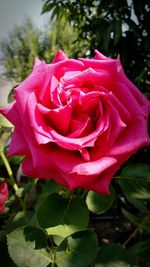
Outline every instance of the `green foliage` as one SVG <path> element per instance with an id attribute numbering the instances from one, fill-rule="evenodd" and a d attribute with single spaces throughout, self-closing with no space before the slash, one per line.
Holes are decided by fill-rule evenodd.
<path id="1" fill-rule="evenodd" d="M 79 52 L 79 46 L 77 42 L 75 42 L 77 38 L 77 31 L 73 29 L 65 19 L 62 19 L 60 23 L 60 21 L 54 21 L 52 24 L 51 30 L 49 35 L 50 45 L 50 49 L 46 54 L 47 60 L 52 61 L 57 50 L 60 49 L 64 51 L 68 56 L 68 57 L 72 57 L 74 58 Z"/>
<path id="2" fill-rule="evenodd" d="M 150 166 L 147 164 L 133 164 L 126 166 L 122 171 L 120 175 L 121 181 L 120 179 L 120 184 L 125 193 L 130 197 L 134 198 L 145 199 L 150 198 Z"/>
<path id="3" fill-rule="evenodd" d="M 11 224 L 8 224 L 7 227 L 8 232 L 10 232 L 17 228 L 22 227 L 25 225 L 27 225 L 30 221 L 33 215 L 33 212 L 29 210 L 27 211 L 20 211 L 16 214 L 15 215 L 12 219 L 11 222 Z"/>
<path id="4" fill-rule="evenodd" d="M 143 164 L 132 164 L 125 166 L 116 178 L 111 189 L 112 194 L 108 195 L 100 195 L 91 191 L 87 192 L 79 189 L 71 193 L 70 191 L 53 181 L 34 180 L 26 177 L 26 183 L 18 182 L 19 187 L 15 185 L 9 163 L 4 156 L 4 152 L 6 148 L 6 143 L 10 135 L 10 128 L 2 128 L 1 131 L 2 140 L 0 165 L 1 165 L 0 173 L 1 177 L 7 176 L 4 171 L 4 165 L 8 171 L 9 179 L 3 178 L 8 181 L 10 193 L 9 198 L 6 204 L 6 211 L 0 216 L 2 228 L 0 232 L 0 256 L 3 267 L 27 267 L 25 266 L 33 267 L 37 266 L 42 267 L 110 267 L 142 267 L 146 264 L 149 264 L 150 241 L 150 231 L 149 190 L 149 178 L 150 172 L 149 165 Z M 10 161 L 13 168 L 14 174 L 17 173 L 16 166 L 20 167 L 20 157 Z M 113 238 L 108 235 L 113 230 L 115 234 Z M 124 232 L 126 223 L 128 228 L 128 233 Z M 118 222 L 115 219 L 116 214 Z"/>
<path id="5" fill-rule="evenodd" d="M 95 233 L 91 230 L 86 230 L 79 232 L 67 237 L 64 240 L 59 246 L 56 252 L 56 262 L 58 266 L 59 267 L 74 267 L 79 266 L 86 267 L 94 261 L 96 254 L 98 246 L 97 238 Z"/>
<path id="6" fill-rule="evenodd" d="M 44 0 L 43 10 L 42 13 L 51 12 L 51 19 L 54 20 L 61 21 L 62 18 L 69 22 L 78 33 L 78 42 L 83 44 L 83 53 L 87 53 L 93 54 L 93 49 L 97 48 L 98 49 L 105 54 L 109 56 L 115 56 L 119 53 L 125 69 L 132 81 L 136 83 L 144 92 L 148 92 L 149 84 L 149 76 L 148 71 L 150 64 L 149 41 L 150 43 L 150 22 L 149 18 L 150 14 L 150 5 L 149 0 L 133 0 L 129 1 L 125 0 L 119 1 L 114 0 L 110 1 L 102 0 L 76 0 L 72 1 L 68 0 L 63 1 L 57 0 Z"/>
<path id="7" fill-rule="evenodd" d="M 138 266 L 137 263 L 138 259 L 135 254 L 133 258 L 133 255 L 130 253 L 131 252 L 124 249 L 119 245 L 115 244 L 109 244 L 111 245 L 106 245 L 101 248 L 100 249 L 96 259 L 96 262 L 95 267 L 134 267 Z"/>
<path id="8" fill-rule="evenodd" d="M 141 217 L 141 214 L 135 215 L 136 214 L 132 214 L 128 211 L 124 209 L 122 211 L 125 216 L 134 224 L 140 229 L 141 229 L 146 232 L 146 233 L 150 235 L 150 212 L 147 212 L 144 217 Z"/>
<path id="9" fill-rule="evenodd" d="M 36 215 L 37 221 L 39 225 L 47 230 L 48 234 L 52 235 L 56 235 L 59 233 L 60 236 L 65 237 L 86 227 L 88 223 L 88 210 L 84 201 L 80 198 L 73 198 L 71 199 L 65 198 L 55 193 L 50 195 L 41 203 L 41 205 L 37 207 Z"/>
<path id="10" fill-rule="evenodd" d="M 140 259 L 144 253 L 149 254 L 150 248 L 149 229 L 150 213 L 147 207 L 148 201 L 143 202 L 130 197 L 132 207 L 128 207 L 129 196 L 127 200 L 124 194 L 123 206 L 120 201 L 122 197 L 117 189 L 119 184 L 117 184 L 118 180 L 116 179 L 114 185 L 116 193 L 111 187 L 112 195 L 99 195 L 91 191 L 87 192 L 80 190 L 71 193 L 65 188 L 52 181 L 38 181 L 33 183 L 27 190 L 25 186 L 30 185 L 30 181 L 17 190 L 24 189 L 24 194 L 19 194 L 16 191 L 16 198 L 10 197 L 6 219 L 3 230 L 0 235 L 0 247 L 4 247 L 4 253 L 6 260 L 3 259 L 3 266 L 33 267 L 37 266 L 46 267 L 50 266 L 61 267 L 106 267 L 110 266 L 119 267 L 134 267 L 139 266 Z M 121 208 L 121 213 L 118 213 L 120 223 L 125 216 L 132 225 L 135 226 L 127 237 L 126 235 L 125 243 L 120 236 L 120 241 L 115 243 L 108 239 L 108 244 L 103 244 L 101 234 L 95 230 L 94 216 L 100 216 L 98 220 L 98 224 L 103 222 L 104 225 L 107 218 L 107 212 L 112 213 L 114 208 L 117 212 L 118 207 Z M 29 206 L 25 205 L 26 209 L 23 211 L 19 202 L 19 197 L 26 203 L 29 192 L 33 190 L 33 184 L 36 189 L 36 199 L 30 199 Z M 126 247 L 135 234 L 141 231 L 141 241 L 137 239 L 133 246 Z M 145 166 L 145 171 L 142 175 L 143 180 L 148 178 L 148 167 Z M 136 165 L 132 167 L 132 176 L 130 170 L 130 178 L 134 180 L 134 171 Z M 147 240 L 142 241 L 143 233 L 147 236 Z M 136 212 L 133 214 L 129 211 L 136 207 Z M 125 173 L 127 167 L 121 172 Z M 125 204 L 126 210 L 123 208 Z M 7 236 L 7 244 L 6 241 L 6 234 Z M 105 228 L 103 224 L 103 231 Z"/>
<path id="11" fill-rule="evenodd" d="M 0 128 L 0 151 L 3 151 L 6 143 L 10 137 L 11 133 L 9 128 L 4 128 Z M 4 127 L 5 127 L 5 123 L 3 123 Z M 6 126 L 8 127 L 8 125 Z"/>
<path id="12" fill-rule="evenodd" d="M 33 23 L 29 18 L 23 25 L 19 26 L 15 26 L 10 34 L 9 33 L 8 39 L 4 40 L 1 44 L 2 58 L 2 64 L 4 65 L 5 69 L 5 73 L 7 77 L 11 77 L 13 80 L 13 77 L 16 81 L 20 81 L 25 78 L 32 68 L 35 56 L 39 55 L 43 56 L 44 51 L 48 49 L 46 40 L 43 40 L 43 37 L 41 31 L 34 27 Z M 43 46 L 44 42 L 45 44 L 43 48 Z"/>
<path id="13" fill-rule="evenodd" d="M 18 267 L 36 267 L 38 266 L 41 267 L 45 267 L 49 264 L 50 260 L 50 253 L 47 252 L 46 247 L 46 241 L 44 232 L 42 230 L 35 228 L 27 227 L 25 228 L 19 228 L 10 233 L 7 238 L 8 244 L 8 250 L 11 257 Z"/>
<path id="14" fill-rule="evenodd" d="M 0 114 L 0 127 L 10 127 L 10 128 L 14 126 L 5 118 L 5 117 Z"/>
<path id="15" fill-rule="evenodd" d="M 50 28 L 48 24 L 43 31 L 35 27 L 31 19 L 27 19 L 22 25 L 18 25 L 13 28 L 8 37 L 2 42 L 0 46 L 1 50 L 1 63 L 4 67 L 4 75 L 9 78 L 13 79 L 18 82 L 19 82 L 26 78 L 31 71 L 34 63 L 35 57 L 43 60 L 44 58 L 48 63 L 51 62 L 57 50 L 60 49 L 64 50 L 69 56 L 74 56 L 76 52 L 77 48 L 77 44 L 74 43 L 77 35 L 69 25 L 69 24 L 64 21 L 61 22 L 61 26 L 58 22 L 53 23 Z M 9 96 L 9 101 L 10 103 L 12 91 Z"/>
<path id="16" fill-rule="evenodd" d="M 115 193 L 113 187 L 111 187 L 111 193 L 110 195 L 106 195 L 98 194 L 92 191 L 89 191 L 86 198 L 86 203 L 88 207 L 88 209 L 92 212 L 97 214 L 101 214 L 105 212 L 109 209 L 110 209 L 113 204 L 115 197 Z"/>

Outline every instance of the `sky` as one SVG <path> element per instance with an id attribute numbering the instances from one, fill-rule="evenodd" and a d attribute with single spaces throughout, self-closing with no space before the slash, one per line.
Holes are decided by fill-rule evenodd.
<path id="1" fill-rule="evenodd" d="M 40 15 L 42 8 L 43 4 L 42 0 L 0 0 L 0 41 L 1 41 L 5 38 L 7 38 L 8 34 L 11 30 L 16 24 L 21 24 L 25 18 L 30 17 L 33 21 L 36 26 L 41 27 L 39 28 L 44 27 L 44 26 L 48 20 L 49 16 L 49 14 Z"/>

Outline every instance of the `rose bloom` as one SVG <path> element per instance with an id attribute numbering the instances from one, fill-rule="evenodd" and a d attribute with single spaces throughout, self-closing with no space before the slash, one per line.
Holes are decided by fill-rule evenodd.
<path id="1" fill-rule="evenodd" d="M 14 98 L 14 102 L 7 107 L 0 110 L 3 115 L 15 126 L 8 154 L 9 156 L 16 155 L 24 155 L 22 166 L 23 174 L 34 177 L 52 179 L 72 190 L 76 188 L 83 188 L 88 189 L 105 194 L 109 193 L 109 185 L 112 177 L 123 163 L 134 153 L 140 148 L 150 144 L 150 141 L 147 128 L 148 115 L 150 110 L 150 103 L 125 75 L 119 59 L 112 59 L 106 57 L 96 50 L 94 59 L 69 59 L 62 51 L 58 51 L 52 63 L 47 65 L 44 61 L 36 60 L 32 73 L 15 89 Z"/>
<path id="2" fill-rule="evenodd" d="M 8 188 L 6 183 L 0 183 L 0 212 L 6 211 L 5 210 L 5 203 L 8 198 Z"/>

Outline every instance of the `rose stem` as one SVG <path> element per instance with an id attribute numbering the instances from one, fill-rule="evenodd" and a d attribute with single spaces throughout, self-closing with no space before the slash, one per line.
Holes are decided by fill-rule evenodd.
<path id="1" fill-rule="evenodd" d="M 19 196 L 18 198 L 17 191 L 19 190 L 18 186 L 15 181 L 14 179 L 12 170 L 8 161 L 3 151 L 1 149 L 0 154 L 0 155 L 4 164 L 6 169 L 9 176 L 9 181 L 13 188 L 15 192 L 15 193 L 19 200 L 23 210 L 25 210 L 25 204 Z"/>

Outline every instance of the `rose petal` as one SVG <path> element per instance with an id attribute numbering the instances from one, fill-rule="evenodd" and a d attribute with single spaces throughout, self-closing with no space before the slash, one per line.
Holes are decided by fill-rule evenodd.
<path id="1" fill-rule="evenodd" d="M 119 83 L 123 83 L 128 89 L 132 95 L 135 100 L 136 98 L 137 104 L 138 102 L 139 106 L 141 106 L 144 111 L 149 114 L 150 112 L 150 103 L 149 101 L 140 91 L 127 77 L 124 72 L 122 65 L 119 58 L 117 60 L 117 70 L 118 68 L 117 75 L 117 80 Z"/>
<path id="2" fill-rule="evenodd" d="M 98 71 L 100 72 L 93 70 L 95 69 L 89 68 L 74 76 L 69 78 L 65 80 L 63 76 L 64 87 L 65 86 L 72 85 L 72 87 L 80 87 L 84 86 L 84 83 L 86 83 L 86 86 L 90 86 L 92 82 L 99 84 L 97 83 L 101 83 L 102 86 L 109 86 L 111 82 L 110 78 L 109 73 L 102 70 Z"/>
<path id="3" fill-rule="evenodd" d="M 122 104 L 123 104 L 130 114 L 132 114 L 132 117 L 138 116 L 140 114 L 144 115 L 145 113 L 141 106 L 138 104 L 135 98 L 132 94 L 128 87 L 123 83 L 117 83 L 115 88 L 114 88 L 113 92 Z"/>
<path id="4" fill-rule="evenodd" d="M 90 117 L 85 114 L 86 115 L 81 114 L 83 115 L 79 117 L 81 118 L 76 119 L 72 119 L 71 121 L 70 128 L 71 133 L 68 135 L 66 136 L 69 138 L 79 138 L 87 135 L 91 133 L 94 128 L 91 123 Z"/>
<path id="5" fill-rule="evenodd" d="M 84 68 L 84 64 L 78 60 L 72 59 L 69 59 L 65 60 L 58 62 L 54 64 L 47 64 L 47 68 L 49 73 L 49 76 L 55 76 L 59 81 L 60 79 L 60 78 L 64 76 L 64 74 L 68 71 L 82 71 Z"/>
<path id="6" fill-rule="evenodd" d="M 94 146 L 94 144 L 98 135 L 104 130 L 104 122 L 101 118 L 97 124 L 97 128 L 90 134 L 84 137 L 78 138 L 69 138 L 62 135 L 57 132 L 49 125 L 47 125 L 43 119 L 42 115 L 38 112 L 38 109 L 36 109 L 36 98 L 34 93 L 33 93 L 29 95 L 27 103 L 27 112 L 29 117 L 28 118 L 30 123 L 30 127 L 34 128 L 33 129 L 33 132 L 35 136 L 36 140 L 39 144 L 45 144 L 49 142 L 53 142 L 59 145 L 63 148 L 71 150 L 76 150 L 80 149 L 84 147 L 90 147 Z M 32 109 L 29 108 L 32 106 Z"/>
<path id="7" fill-rule="evenodd" d="M 117 162 L 115 158 L 111 157 L 102 157 L 101 159 L 94 161 L 83 163 L 79 164 L 73 168 L 71 173 L 76 173 L 80 175 L 88 175 L 86 176 L 93 175 L 97 175 L 99 174 L 109 167 L 113 165 Z"/>
<path id="8" fill-rule="evenodd" d="M 112 149 L 110 150 L 109 155 L 115 156 L 124 154 L 128 153 L 128 154 L 136 152 L 137 150 L 143 146 L 150 145 L 150 140 L 149 136 L 147 132 L 147 120 L 143 118 L 145 117 L 139 116 L 134 118 L 134 122 L 131 122 L 128 126 L 122 133 L 113 145 Z"/>
<path id="9" fill-rule="evenodd" d="M 47 150 L 48 151 L 43 151 L 42 148 L 38 150 L 31 156 L 26 157 L 23 161 L 22 165 L 22 169 L 23 173 L 27 175 L 35 178 L 35 177 L 47 179 L 53 179 L 60 184 L 64 186 L 68 186 L 68 184 L 59 173 L 57 167 L 56 169 L 52 158 L 53 153 L 53 149 L 51 152 Z"/>
<path id="10" fill-rule="evenodd" d="M 85 161 L 90 161 L 90 154 L 87 149 L 84 148 L 79 150 L 82 156 Z"/>
<path id="11" fill-rule="evenodd" d="M 110 159 L 104 158 L 101 160 L 103 161 L 96 164 L 96 165 L 100 163 L 101 167 L 100 169 L 99 167 L 98 175 L 88 175 L 84 174 L 85 172 L 85 168 L 83 173 L 82 174 L 76 173 L 72 173 L 71 171 L 70 175 L 68 171 L 69 171 L 68 167 L 72 168 L 74 164 L 73 163 L 75 162 L 73 158 L 69 157 L 69 166 L 66 165 L 64 159 L 63 163 L 61 161 L 59 162 L 63 164 L 62 167 L 63 168 L 58 168 L 61 178 L 62 176 L 65 181 L 66 179 L 67 186 L 72 190 L 79 188 L 87 189 L 96 191 L 98 193 L 106 194 L 110 194 L 109 187 L 110 182 L 112 178 L 112 177 L 118 169 L 119 167 L 116 163 L 116 159 Z M 72 158 L 72 164 L 71 162 L 71 158 Z M 84 163 L 84 164 L 88 164 L 89 162 L 88 163 Z"/>
<path id="12" fill-rule="evenodd" d="M 58 132 L 62 134 L 62 135 L 66 135 L 68 132 L 70 125 L 71 116 L 72 112 L 72 108 L 70 104 L 68 104 L 64 106 L 60 106 L 59 108 L 51 109 L 45 108 L 43 105 L 39 104 L 36 105 L 36 100 L 35 100 L 33 105 L 37 107 L 37 113 L 35 110 L 37 118 L 40 117 L 41 122 L 41 126 L 42 125 L 46 127 L 46 123 L 50 128 L 54 128 L 53 127 L 58 130 Z M 47 115 L 42 118 L 41 114 L 45 115 Z M 28 100 L 29 102 L 30 100 L 30 99 Z M 31 100 L 32 102 L 33 100 L 33 99 Z M 38 125 L 40 125 L 39 123 Z M 36 126 L 35 128 L 37 128 Z"/>
<path id="13" fill-rule="evenodd" d="M 114 79 L 117 75 L 117 60 L 112 59 L 106 60 L 87 59 L 85 58 L 79 58 L 79 61 L 83 63 L 84 65 L 85 70 L 89 68 L 91 68 L 98 72 L 102 72 L 100 71 L 107 73 L 107 74 L 112 81 L 112 77 L 113 78 L 113 82 L 112 85 L 114 85 L 114 83 L 115 79 Z M 100 82 L 99 85 L 101 85 L 102 86 Z"/>
<path id="14" fill-rule="evenodd" d="M 43 62 L 38 66 L 37 66 L 27 78 L 20 84 L 15 88 L 15 92 L 14 97 L 15 98 L 17 102 L 17 106 L 20 113 L 24 113 L 24 111 L 26 107 L 26 102 L 30 94 L 30 93 L 35 92 L 35 94 L 39 92 L 41 90 L 45 76 L 46 64 L 47 63 Z"/>
<path id="15" fill-rule="evenodd" d="M 90 190 L 94 191 L 101 194 L 110 194 L 110 188 L 109 190 L 110 184 L 110 183 L 114 174 L 116 173 L 119 167 L 116 165 L 114 165 L 112 166 L 106 170 L 101 174 L 93 179 L 94 180 L 90 182 L 92 183 L 87 184 L 87 187 L 84 187 Z"/>
<path id="16" fill-rule="evenodd" d="M 96 55 L 95 54 L 94 59 L 99 60 L 109 60 L 109 58 L 105 56 L 96 49 L 94 51 Z"/>
<path id="17" fill-rule="evenodd" d="M 98 138 L 94 148 L 91 149 L 91 158 L 93 159 L 97 159 L 103 157 L 103 156 L 108 154 L 111 148 L 115 142 L 118 138 L 118 137 L 126 127 L 126 124 L 121 120 L 120 115 L 117 110 L 112 104 L 111 101 L 109 101 L 104 106 L 107 113 L 107 131 L 105 130 Z M 103 145 L 104 143 L 105 145 L 105 146 Z M 107 105 L 107 110 L 106 108 Z M 104 100 L 103 101 L 104 103 Z"/>
<path id="18" fill-rule="evenodd" d="M 15 101 L 11 103 L 4 107 L 0 107 L 0 113 L 4 116 L 14 125 L 18 124 L 17 123 L 18 112 L 16 108 L 16 106 L 17 106 Z"/>
<path id="19" fill-rule="evenodd" d="M 63 106 L 54 110 L 50 110 L 48 116 L 48 117 L 50 120 L 50 124 L 51 126 L 54 125 L 55 129 L 57 129 L 59 133 L 63 134 L 61 135 L 66 135 L 68 132 L 70 124 L 72 111 L 72 108 L 70 104 Z M 52 121 L 52 125 L 51 124 Z"/>
<path id="20" fill-rule="evenodd" d="M 54 107 L 59 107 L 61 104 L 60 98 L 58 93 L 57 86 L 59 85 L 59 81 L 57 80 L 55 76 L 52 76 L 51 83 L 49 91 L 49 93 L 51 101 L 54 105 Z"/>
<path id="21" fill-rule="evenodd" d="M 11 141 L 7 155 L 10 157 L 10 156 L 19 155 L 27 155 L 29 153 L 28 146 L 27 142 L 26 141 L 23 136 L 21 131 L 18 130 L 20 129 L 15 128 L 15 129 L 12 136 Z"/>
<path id="22" fill-rule="evenodd" d="M 61 50 L 58 50 L 52 62 L 53 63 L 55 63 L 68 59 L 67 55 Z"/>
<path id="23" fill-rule="evenodd" d="M 36 57 L 35 56 L 34 67 L 33 65 L 33 70 L 41 64 L 41 60 L 40 60 Z"/>

